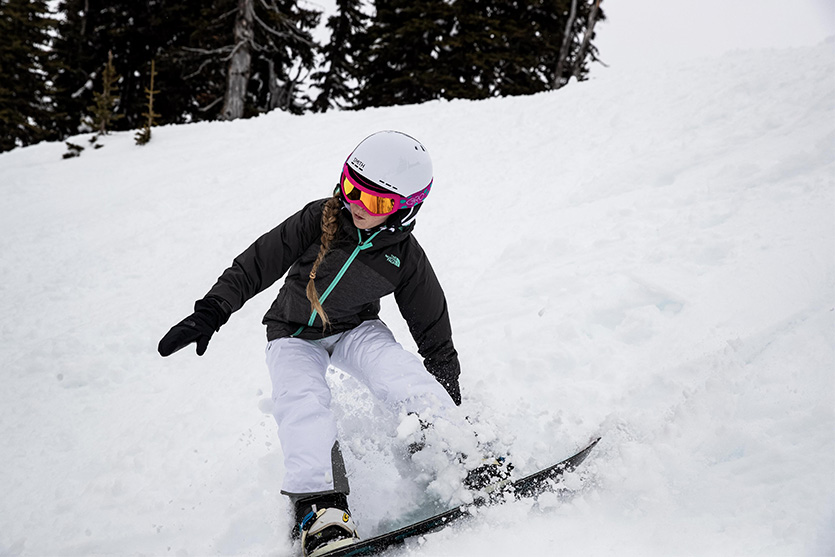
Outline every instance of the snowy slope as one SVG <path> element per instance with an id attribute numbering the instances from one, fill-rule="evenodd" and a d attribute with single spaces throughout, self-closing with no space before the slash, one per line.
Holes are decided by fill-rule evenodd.
<path id="1" fill-rule="evenodd" d="M 478 102 L 460 101 L 299 117 L 273 113 L 253 120 L 158 128 L 148 146 L 135 147 L 131 133 L 115 134 L 77 159 L 63 160 L 64 144 L 43 144 L 0 155 L 0 354 L 4 384 L 0 392 L 0 555 L 289 555 L 287 503 L 279 493 L 284 468 L 272 416 L 261 319 L 278 286 L 250 301 L 214 338 L 203 359 L 188 350 L 162 360 L 155 344 L 246 245 L 311 199 L 328 195 L 346 154 L 364 136 L 379 129 L 401 129 L 424 141 L 435 160 L 436 186 L 420 216 L 416 232 L 446 289 L 462 364 L 465 407 L 511 448 L 520 474 L 567 455 L 595 433 L 604 438 L 586 467 L 586 482 L 570 502 L 551 497 L 486 510 L 482 520 L 432 535 L 395 555 L 481 557 L 529 549 L 532 555 L 822 555 L 835 553 L 835 382 L 835 45 L 751 51 L 630 74 L 614 70 L 556 93 Z M 376 405 L 354 380 L 331 373 L 353 487 L 352 505 L 362 533 L 373 534 L 420 499 L 393 457 L 395 419 Z M 406 346 L 414 347 L 392 301 L 384 301 L 384 318 Z"/>

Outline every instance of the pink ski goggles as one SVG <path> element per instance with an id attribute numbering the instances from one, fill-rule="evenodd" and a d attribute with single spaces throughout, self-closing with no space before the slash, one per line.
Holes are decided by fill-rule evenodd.
<path id="1" fill-rule="evenodd" d="M 378 216 L 390 215 L 404 207 L 413 207 L 423 201 L 429 193 L 433 181 L 424 189 L 406 198 L 395 193 L 383 193 L 375 191 L 360 183 L 350 175 L 349 168 L 346 162 L 343 168 L 340 184 L 344 197 L 348 202 L 362 205 L 371 215 Z"/>

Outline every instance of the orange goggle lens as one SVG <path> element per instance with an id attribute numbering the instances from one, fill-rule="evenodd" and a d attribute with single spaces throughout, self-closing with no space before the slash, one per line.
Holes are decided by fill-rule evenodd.
<path id="1" fill-rule="evenodd" d="M 390 214 L 396 211 L 399 205 L 394 198 L 377 195 L 366 190 L 362 189 L 351 181 L 347 174 L 343 174 L 342 181 L 342 188 L 345 198 L 352 203 L 361 203 L 370 214 L 377 216 L 381 216 Z"/>

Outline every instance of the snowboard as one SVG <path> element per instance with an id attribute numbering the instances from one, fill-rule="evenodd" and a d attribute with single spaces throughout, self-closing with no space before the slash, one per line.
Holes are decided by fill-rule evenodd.
<path id="1" fill-rule="evenodd" d="M 560 462 L 512 482 L 507 490 L 507 497 L 496 500 L 488 500 L 480 499 L 473 503 L 455 507 L 431 517 L 383 534 L 363 540 L 351 545 L 335 549 L 320 555 L 320 557 L 353 557 L 374 555 L 394 546 L 402 544 L 407 538 L 427 534 L 444 528 L 464 517 L 472 516 L 472 508 L 500 504 L 509 499 L 519 499 L 533 497 L 550 490 L 554 481 L 565 473 L 573 470 L 584 461 L 591 451 L 599 441 L 599 436 L 577 453 Z"/>

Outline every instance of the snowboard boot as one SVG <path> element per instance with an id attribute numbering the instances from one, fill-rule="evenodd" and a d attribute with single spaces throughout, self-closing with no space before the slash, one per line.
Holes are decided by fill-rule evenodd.
<path id="1" fill-rule="evenodd" d="M 511 479 L 510 474 L 514 466 L 503 457 L 485 458 L 482 464 L 469 472 L 464 480 L 464 486 L 469 490 L 475 493 L 475 499 L 487 500 L 491 502 L 498 500 L 510 489 Z"/>
<path id="2" fill-rule="evenodd" d="M 355 525 L 349 514 L 346 494 L 338 493 L 302 499 L 295 501 L 296 527 L 293 533 L 296 538 L 300 539 L 304 557 L 316 557 L 329 551 L 355 543 L 360 540 Z"/>

